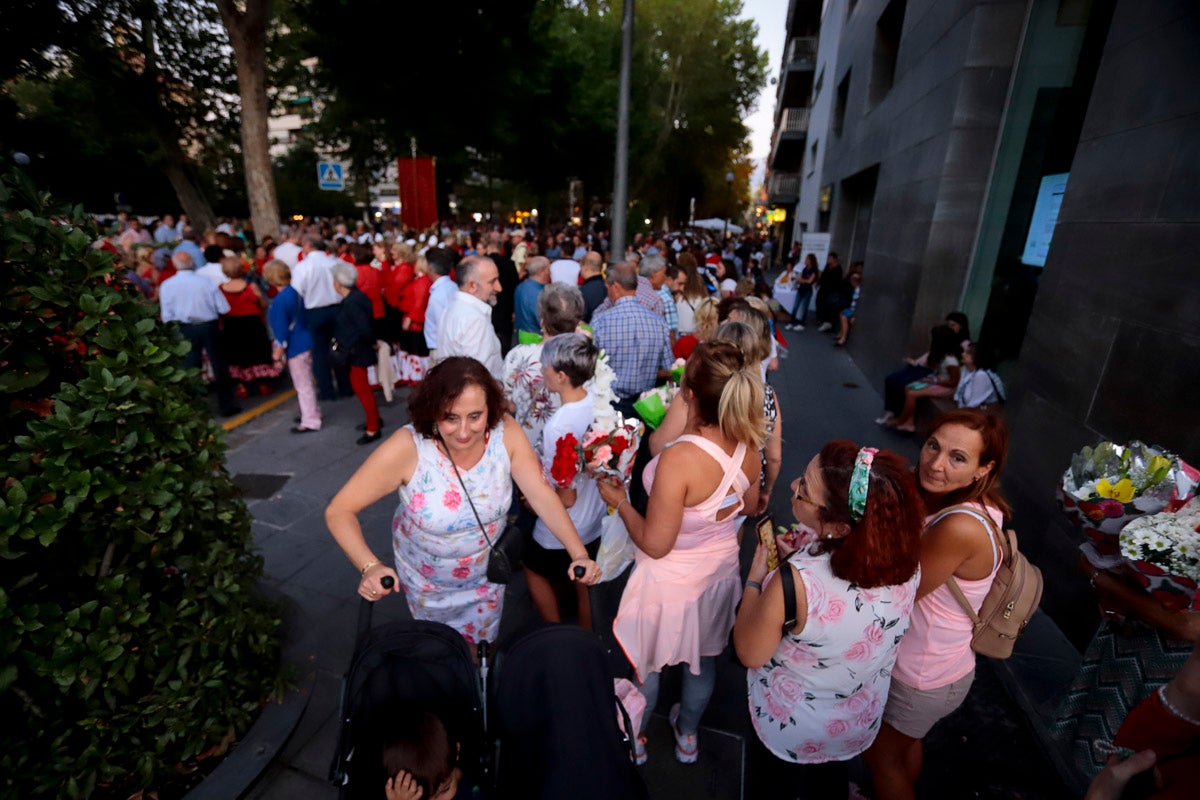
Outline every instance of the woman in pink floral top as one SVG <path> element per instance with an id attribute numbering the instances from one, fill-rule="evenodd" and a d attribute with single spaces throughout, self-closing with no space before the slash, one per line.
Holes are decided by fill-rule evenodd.
<path id="1" fill-rule="evenodd" d="M 807 534 L 782 568 L 792 572 L 796 607 L 794 625 L 785 631 L 784 582 L 767 570 L 767 549 L 760 544 L 748 576 L 734 631 L 734 643 L 740 660 L 748 666 L 748 696 L 752 723 L 761 744 L 754 777 L 761 782 L 755 797 L 792 796 L 801 781 L 811 797 L 846 798 L 849 792 L 845 762 L 866 750 L 878 733 L 898 644 L 908 626 L 919 578 L 919 551 L 923 512 L 915 480 L 906 462 L 899 456 L 837 439 L 827 444 L 792 485 L 794 515 Z"/>
<path id="2" fill-rule="evenodd" d="M 360 572 L 359 595 L 372 602 L 402 586 L 413 618 L 442 622 L 458 630 L 469 643 L 497 638 L 505 587 L 487 581 L 488 541 L 496 542 L 511 504 L 511 483 L 515 480 L 535 511 L 572 557 L 567 577 L 575 581 L 574 567 L 585 567 L 582 583 L 593 584 L 601 577 L 598 566 L 590 559 L 560 499 L 542 477 L 541 465 L 517 423 L 503 412 L 502 388 L 477 360 L 466 357 L 450 357 L 433 368 L 409 400 L 411 424 L 397 432 L 377 449 L 333 499 L 326 511 L 326 521 L 335 539 Z M 393 491 L 399 491 L 400 503 L 392 523 L 395 570 L 377 558 L 364 539 L 358 519 L 359 512 Z M 399 579 L 399 585 L 389 589 L 381 581 L 388 576 Z M 467 493 L 488 534 L 481 531 Z"/>

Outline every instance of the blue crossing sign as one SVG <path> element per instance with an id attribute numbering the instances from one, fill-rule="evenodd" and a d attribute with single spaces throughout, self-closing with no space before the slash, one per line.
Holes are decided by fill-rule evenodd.
<path id="1" fill-rule="evenodd" d="M 341 191 L 345 189 L 344 169 L 343 164 L 336 162 L 318 162 L 318 178 L 319 188 L 323 190 L 330 190 Z"/>

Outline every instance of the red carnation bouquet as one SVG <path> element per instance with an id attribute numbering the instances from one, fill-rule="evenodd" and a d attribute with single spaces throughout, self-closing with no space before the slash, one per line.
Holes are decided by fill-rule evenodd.
<path id="1" fill-rule="evenodd" d="M 562 489 L 569 488 L 573 483 L 581 468 L 581 460 L 579 443 L 574 434 L 568 433 L 557 441 L 555 447 L 555 453 L 550 470 L 550 479 L 553 485 Z"/>
<path id="2" fill-rule="evenodd" d="M 644 428 L 642 421 L 635 419 L 626 420 L 619 415 L 614 426 L 594 424 L 585 435 L 580 447 L 582 466 L 593 478 L 614 477 L 624 481 L 629 480 Z"/>

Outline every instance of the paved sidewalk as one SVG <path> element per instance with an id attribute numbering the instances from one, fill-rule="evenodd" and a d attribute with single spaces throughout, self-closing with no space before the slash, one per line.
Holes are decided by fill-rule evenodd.
<path id="1" fill-rule="evenodd" d="M 249 796 L 256 798 L 335 798 L 326 778 L 338 731 L 339 682 L 351 656 L 358 603 L 355 571 L 328 534 L 322 517 L 325 504 L 365 459 L 372 448 L 355 446 L 362 409 L 353 398 L 323 405 L 324 427 L 319 433 L 292 435 L 295 401 L 283 403 L 231 430 L 228 469 L 259 496 L 247 498 L 257 544 L 265 559 L 266 584 L 295 602 L 285 626 L 286 657 L 316 677 L 311 701 L 287 747 Z M 1068 797 L 1038 743 L 1042 715 L 1052 708 L 1057 685 L 1075 671 L 1052 624 L 1042 624 L 1022 639 L 1022 648 L 1038 655 L 999 664 L 982 662 L 972 699 L 930 737 L 920 797 Z M 770 379 L 779 395 L 785 445 L 783 469 L 770 508 L 779 522 L 791 520 L 788 485 L 827 440 L 838 437 L 893 449 L 910 458 L 917 456 L 916 440 L 874 426 L 882 402 L 875 387 L 868 386 L 846 349 L 832 348 L 832 338 L 811 330 L 789 334 L 790 352 Z M 745 698 L 745 674 L 729 656 L 722 656 L 716 691 L 703 721 L 700 764 L 685 767 L 675 762 L 665 721 L 656 719 L 650 727 L 650 762 L 643 770 L 653 798 L 753 798 L 753 786 L 743 787 L 742 775 L 749 724 Z M 389 496 L 362 513 L 363 529 L 377 555 L 390 555 L 390 523 L 396 501 Z M 501 636 L 536 618 L 522 580 L 509 585 Z M 380 405 L 388 434 L 407 421 L 405 390 L 392 405 Z M 397 595 L 378 604 L 376 620 L 407 618 L 405 604 Z M 608 584 L 596 596 L 610 615 L 619 597 L 620 585 Z M 677 676 L 666 674 L 662 694 L 664 711 L 677 695 Z M 743 543 L 743 570 L 754 548 L 751 535 Z M 1002 687 L 1016 691 L 1016 702 Z"/>

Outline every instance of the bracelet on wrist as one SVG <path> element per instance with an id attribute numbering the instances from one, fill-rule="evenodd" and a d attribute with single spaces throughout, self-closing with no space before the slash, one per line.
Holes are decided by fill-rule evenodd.
<path id="1" fill-rule="evenodd" d="M 1164 708 L 1173 716 L 1184 722 L 1194 726 L 1200 726 L 1200 721 L 1189 716 L 1176 707 L 1167 699 L 1166 692 L 1166 684 L 1159 687 L 1158 692 L 1159 698 Z"/>
<path id="2" fill-rule="evenodd" d="M 376 559 L 372 559 L 363 565 L 360 570 L 360 574 L 364 577 L 369 569 L 375 566 L 378 566 L 382 564 L 382 562 Z"/>
<path id="3" fill-rule="evenodd" d="M 752 588 L 756 589 L 761 594 L 763 590 L 760 582 L 751 580 L 747 580 L 745 583 L 744 589 Z"/>
<path id="4" fill-rule="evenodd" d="M 628 500 L 627 496 L 622 498 L 614 509 L 614 513 L 619 514 L 621 506 L 628 503 Z"/>

